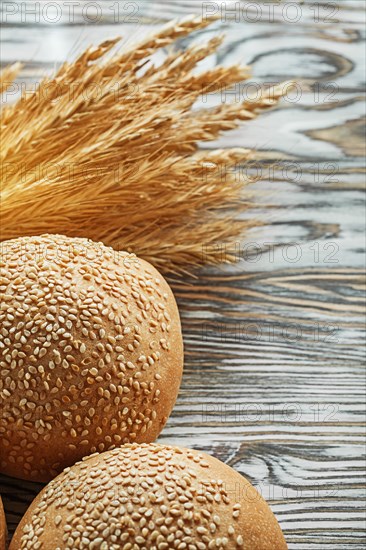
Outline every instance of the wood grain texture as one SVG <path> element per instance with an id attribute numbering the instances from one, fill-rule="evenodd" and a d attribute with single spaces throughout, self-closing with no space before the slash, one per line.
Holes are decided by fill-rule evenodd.
<path id="1" fill-rule="evenodd" d="M 265 220 L 265 226 L 236 243 L 217 243 L 223 252 L 234 245 L 240 261 L 235 266 L 201 270 L 196 278 L 172 281 L 181 311 L 185 343 L 185 373 L 177 405 L 159 441 L 202 449 L 218 457 L 248 477 L 270 503 L 285 532 L 290 550 L 365 548 L 365 501 L 364 316 L 364 140 L 364 64 L 363 41 L 365 13 L 363 0 L 298 2 L 300 19 L 293 23 L 294 13 L 286 4 L 258 2 L 262 10 L 260 18 L 253 22 L 258 10 L 253 2 L 240 2 L 240 13 L 225 11 L 225 2 L 209 3 L 211 9 L 220 9 L 221 19 L 201 34 L 207 37 L 224 30 L 227 36 L 220 53 L 204 63 L 252 63 L 254 85 L 294 78 L 298 81 L 297 95 L 289 95 L 278 108 L 209 145 L 258 147 L 257 159 L 237 171 L 261 176 L 252 189 L 259 207 L 249 214 Z M 201 13 L 205 6 L 195 0 L 153 2 L 136 2 L 116 18 L 109 1 L 104 3 L 100 22 L 91 25 L 83 13 L 86 2 L 80 2 L 72 22 L 64 11 L 58 25 L 23 17 L 20 11 L 3 21 L 2 44 L 2 66 L 17 60 L 26 62 L 19 82 L 30 84 L 58 64 L 90 43 L 120 34 L 127 40 L 155 28 L 167 20 L 190 13 Z M 41 485 L 0 477 L 0 487 L 11 533 Z M 220 101 L 225 89 L 205 97 L 205 106 Z M 227 98 L 241 97 L 247 90 L 239 88 Z"/>

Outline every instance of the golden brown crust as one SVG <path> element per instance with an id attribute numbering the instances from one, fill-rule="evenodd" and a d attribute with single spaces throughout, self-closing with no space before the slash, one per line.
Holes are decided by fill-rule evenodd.
<path id="1" fill-rule="evenodd" d="M 201 452 L 155 444 L 145 445 L 132 444 L 90 457 L 68 469 L 49 484 L 34 501 L 26 513 L 15 534 L 9 550 L 32 550 L 38 542 L 40 550 L 52 547 L 56 550 L 76 549 L 119 550 L 132 548 L 158 550 L 177 548 L 193 550 L 208 550 L 212 548 L 219 550 L 285 550 L 287 546 L 280 528 L 270 508 L 250 483 L 239 474 L 219 461 Z"/>
<path id="2" fill-rule="evenodd" d="M 6 522 L 3 506 L 2 501 L 0 496 L 0 550 L 5 550 L 6 546 L 6 539 L 7 535 Z"/>
<path id="3" fill-rule="evenodd" d="M 86 239 L 73 239 L 57 235 L 47 235 L 39 237 L 26 237 L 2 243 L 0 288 L 2 307 L 0 314 L 0 411 L 0 470 L 12 476 L 46 482 L 65 468 L 91 453 L 104 451 L 122 443 L 154 441 L 162 429 L 174 405 L 180 384 L 183 364 L 183 350 L 179 314 L 172 292 L 164 279 L 150 264 L 125 252 L 119 252 Z"/>

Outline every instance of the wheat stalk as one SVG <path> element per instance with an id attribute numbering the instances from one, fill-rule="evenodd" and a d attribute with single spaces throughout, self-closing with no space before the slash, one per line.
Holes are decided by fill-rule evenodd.
<path id="1" fill-rule="evenodd" d="M 256 101 L 226 104 L 210 109 L 192 109 L 201 94 L 221 85 L 229 86 L 244 80 L 251 75 L 247 67 L 219 67 L 197 74 L 194 70 L 198 62 L 214 52 L 220 45 L 222 39 L 215 37 L 203 45 L 192 45 L 185 51 L 170 53 L 160 65 L 153 65 L 149 58 L 157 50 L 206 26 L 211 21 L 188 17 L 185 21 L 171 23 L 139 44 L 112 55 L 118 40 L 110 40 L 86 50 L 74 63 L 64 63 L 53 77 L 44 78 L 33 95 L 26 94 L 13 105 L 5 105 L 1 115 L 2 146 L 1 151 L 2 184 L 0 240 L 49 232 L 101 240 L 118 249 L 132 250 L 153 263 L 163 271 L 183 271 L 203 262 L 216 263 L 224 258 L 214 243 L 233 240 L 254 222 L 237 220 L 238 213 L 249 206 L 248 198 L 243 197 L 243 181 L 237 181 L 229 169 L 250 156 L 250 151 L 238 149 L 203 151 L 198 149 L 198 142 L 216 139 L 223 131 L 234 128 L 242 121 L 253 119 L 262 110 L 273 106 L 287 87 L 274 87 Z M 0 91 L 4 92 L 22 68 L 17 64 L 5 69 L 0 76 Z M 234 259 L 228 251 L 224 260 Z M 221 167 L 227 168 L 224 178 Z"/>

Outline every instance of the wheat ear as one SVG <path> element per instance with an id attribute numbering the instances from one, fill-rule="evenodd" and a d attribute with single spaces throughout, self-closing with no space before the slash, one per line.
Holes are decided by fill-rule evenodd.
<path id="1" fill-rule="evenodd" d="M 132 250 L 164 271 L 183 272 L 203 262 L 215 263 L 234 259 L 230 251 L 223 256 L 217 242 L 232 242 L 255 222 L 238 219 L 238 215 L 250 205 L 249 196 L 244 190 L 247 180 L 235 177 L 233 170 L 238 163 L 247 161 L 252 153 L 245 149 L 217 150 L 210 152 L 198 149 L 201 142 L 216 139 L 221 133 L 257 116 L 265 109 L 272 107 L 287 90 L 285 85 L 273 87 L 256 100 L 221 105 L 210 109 L 194 109 L 195 103 L 202 94 L 221 86 L 230 86 L 249 78 L 249 67 L 217 67 L 197 74 L 195 70 L 198 62 L 215 52 L 222 40 L 216 36 L 205 44 L 193 44 L 184 51 L 168 52 L 164 61 L 158 65 L 151 63 L 151 55 L 160 48 L 166 48 L 179 39 L 205 27 L 209 22 L 194 17 L 183 21 L 172 23 L 140 43 L 113 53 L 119 40 L 110 40 L 87 50 L 73 62 L 63 64 L 54 76 L 44 78 L 33 95 L 26 94 L 14 104 L 3 107 L 1 121 L 2 142 L 1 157 L 2 176 L 1 221 L 0 240 L 49 232 L 100 240 L 119 249 Z M 21 67 L 17 63 L 1 73 L 1 92 L 17 77 Z M 91 89 L 98 93 L 85 93 Z"/>

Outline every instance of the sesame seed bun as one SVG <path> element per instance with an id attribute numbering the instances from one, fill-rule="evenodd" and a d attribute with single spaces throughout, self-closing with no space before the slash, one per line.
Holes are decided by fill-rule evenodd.
<path id="1" fill-rule="evenodd" d="M 0 291 L 1 295 L 0 330 L 0 471 L 12 476 L 38 481 L 49 481 L 68 466 L 90 453 L 106 451 L 124 443 L 154 441 L 166 423 L 176 399 L 182 375 L 183 348 L 179 313 L 172 293 L 167 283 L 154 267 L 133 255 L 113 249 L 86 239 L 70 238 L 58 235 L 44 235 L 37 237 L 25 237 L 1 243 L 0 266 Z"/>
<path id="2" fill-rule="evenodd" d="M 5 550 L 6 546 L 6 539 L 7 535 L 6 522 L 3 506 L 2 501 L 0 496 L 0 550 Z"/>
<path id="3" fill-rule="evenodd" d="M 131 444 L 97 455 L 93 455 L 65 471 L 45 487 L 32 504 L 19 525 L 9 550 L 30 550 L 36 548 L 52 548 L 56 550 L 148 550 L 180 549 L 191 550 L 245 550 L 285 550 L 287 546 L 280 528 L 268 505 L 250 483 L 238 473 L 218 460 L 198 451 L 154 444 L 146 445 Z"/>

